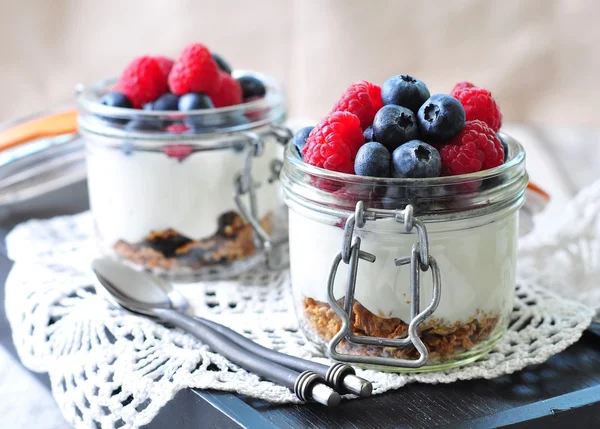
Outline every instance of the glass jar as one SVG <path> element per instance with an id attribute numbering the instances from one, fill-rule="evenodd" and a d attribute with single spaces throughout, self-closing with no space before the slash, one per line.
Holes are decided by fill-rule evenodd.
<path id="1" fill-rule="evenodd" d="M 286 240 L 287 234 L 283 205 L 278 190 L 278 176 L 281 165 L 281 150 L 276 143 L 288 141 L 291 132 L 277 125 L 284 121 L 286 113 L 284 95 L 281 87 L 272 78 L 254 73 L 235 71 L 234 76 L 251 75 L 263 80 L 267 90 L 263 98 L 235 106 L 186 112 L 137 110 L 105 106 L 98 101 L 114 86 L 115 80 L 103 81 L 78 90 L 79 131 L 85 141 L 90 204 L 95 224 L 97 242 L 102 253 L 176 280 L 192 280 L 218 278 L 234 276 L 263 260 L 267 253 L 271 261 L 278 248 L 273 244 Z M 144 123 L 145 131 L 131 131 L 131 121 Z"/>
<path id="2" fill-rule="evenodd" d="M 514 298 L 519 209 L 523 203 L 528 179 L 525 169 L 525 155 L 521 145 L 504 135 L 509 148 L 507 161 L 497 168 L 461 176 L 420 179 L 369 178 L 329 171 L 305 164 L 291 144 L 286 150 L 281 178 L 289 211 L 289 238 L 292 290 L 300 327 L 311 342 L 335 359 L 392 371 L 435 370 L 461 365 L 475 360 L 490 350 L 507 329 Z"/>

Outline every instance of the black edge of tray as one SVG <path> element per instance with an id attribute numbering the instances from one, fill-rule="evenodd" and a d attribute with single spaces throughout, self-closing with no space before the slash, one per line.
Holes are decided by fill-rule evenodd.
<path id="1" fill-rule="evenodd" d="M 293 427 L 322 428 L 362 428 L 379 429 L 397 427 L 427 428 L 432 427 L 462 428 L 497 427 L 542 427 L 546 429 L 571 425 L 575 427 L 600 427 L 600 339 L 594 334 L 587 331 L 579 342 L 542 364 L 533 366 L 519 372 L 490 380 L 471 380 L 442 385 L 410 384 L 396 391 L 356 401 L 345 401 L 336 409 L 328 409 L 314 404 L 298 405 L 275 405 L 225 392 L 182 390 L 167 404 L 147 427 L 152 428 L 178 427 L 183 429 L 200 427 L 229 428 L 244 427 L 248 428 Z M 77 213 L 88 208 L 86 182 L 80 182 L 14 206 L 0 208 L 0 238 L 4 238 L 8 230 L 18 223 L 31 218 L 48 218 L 56 215 Z M 3 304 L 0 313 L 0 342 L 11 354 L 16 355 Z M 4 298 L 4 283 L 12 263 L 3 255 L 0 260 L 1 298 Z M 45 386 L 50 387 L 47 374 L 35 374 Z"/>

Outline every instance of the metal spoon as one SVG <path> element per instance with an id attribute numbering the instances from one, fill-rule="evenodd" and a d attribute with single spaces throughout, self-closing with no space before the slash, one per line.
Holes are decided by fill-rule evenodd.
<path id="1" fill-rule="evenodd" d="M 313 401 L 328 406 L 337 406 L 341 399 L 340 395 L 325 384 L 322 377 L 311 371 L 299 372 L 273 362 L 252 353 L 222 335 L 207 327 L 195 319 L 171 309 L 170 293 L 165 292 L 166 282 L 147 273 L 135 271 L 131 268 L 110 259 L 98 259 L 92 262 L 92 268 L 104 290 L 114 302 L 132 312 L 146 315 L 171 324 L 184 330 L 193 335 L 206 344 L 214 351 L 220 354 L 235 364 L 259 376 L 291 389 L 299 399 L 306 402 Z M 173 290 L 172 297 L 176 299 L 184 299 L 180 296 L 176 296 Z"/>

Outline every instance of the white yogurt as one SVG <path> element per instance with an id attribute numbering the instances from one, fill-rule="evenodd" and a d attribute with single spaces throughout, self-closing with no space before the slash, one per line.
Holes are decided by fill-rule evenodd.
<path id="1" fill-rule="evenodd" d="M 441 302 L 432 317 L 450 326 L 457 322 L 467 322 L 472 320 L 481 312 L 491 315 L 504 314 L 512 306 L 515 280 L 515 263 L 518 232 L 518 215 L 516 211 L 509 214 L 497 214 L 483 218 L 427 224 L 431 255 L 436 258 L 440 269 L 442 282 Z M 403 227 L 392 219 L 383 219 L 368 223 L 363 230 L 355 229 L 355 234 L 362 238 L 361 249 L 374 254 L 377 258 L 375 263 L 359 262 L 355 294 L 355 299 L 374 314 L 383 317 L 397 317 L 406 322 L 410 321 L 409 266 L 396 267 L 393 260 L 397 257 L 410 255 L 412 246 L 417 240 L 416 234 L 400 234 Z M 343 232 L 342 228 L 321 223 L 289 209 L 290 239 L 291 279 L 296 301 L 309 297 L 327 303 L 327 281 L 331 264 L 341 248 Z M 430 272 L 421 273 L 421 311 L 431 302 L 432 280 Z M 345 295 L 347 272 L 347 265 L 342 262 L 339 267 L 335 281 L 334 296 L 339 299 Z"/>
<path id="2" fill-rule="evenodd" d="M 201 239 L 212 235 L 217 229 L 217 219 L 225 212 L 236 209 L 233 197 L 233 185 L 236 174 L 241 170 L 243 163 L 243 153 L 228 149 L 198 152 L 190 155 L 181 162 L 162 153 L 137 151 L 128 155 L 117 149 L 103 147 L 101 143 L 94 144 L 94 136 L 88 136 L 87 155 L 88 181 L 91 208 L 94 214 L 97 229 L 104 243 L 110 246 L 121 240 L 133 243 L 141 241 L 149 232 L 171 228 L 192 239 Z M 270 174 L 269 162 L 276 157 L 276 145 L 270 142 L 265 145 L 265 153 L 253 161 L 252 175 L 259 186 L 257 190 L 257 202 L 258 214 L 261 218 L 277 206 L 277 186 L 267 182 Z"/>

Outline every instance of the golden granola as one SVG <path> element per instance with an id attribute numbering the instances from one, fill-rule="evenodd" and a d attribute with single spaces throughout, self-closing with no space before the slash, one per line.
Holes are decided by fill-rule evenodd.
<path id="1" fill-rule="evenodd" d="M 129 243 L 121 239 L 113 246 L 118 255 L 125 259 L 148 268 L 159 268 L 167 270 L 182 268 L 198 269 L 203 267 L 220 264 L 226 264 L 253 256 L 256 252 L 256 248 L 253 231 L 250 225 L 244 221 L 240 215 L 232 211 L 220 216 L 218 220 L 218 230 L 212 235 L 203 239 L 193 240 L 172 229 L 160 231 L 153 231 L 138 243 Z M 261 219 L 261 225 L 269 234 L 272 230 L 272 217 L 270 213 Z"/>
<path id="2" fill-rule="evenodd" d="M 459 353 L 467 351 L 488 338 L 497 326 L 499 319 L 497 314 L 487 315 L 482 312 L 477 311 L 474 317 L 465 323 L 458 322 L 449 326 L 445 321 L 438 319 L 431 319 L 422 324 L 419 330 L 419 335 L 429 351 L 431 361 L 440 361 L 449 359 Z M 405 337 L 409 326 L 399 318 L 385 318 L 377 316 L 355 300 L 353 307 L 351 323 L 351 330 L 354 335 L 361 336 L 373 336 L 387 338 Z M 341 321 L 328 304 L 309 298 L 304 298 L 304 312 L 310 329 L 324 342 L 328 342 L 341 329 Z M 381 356 L 408 359 L 414 359 L 418 357 L 418 353 L 414 347 L 399 348 L 367 346 L 352 344 L 343 341 L 340 345 L 340 351 L 351 354 Z"/>

